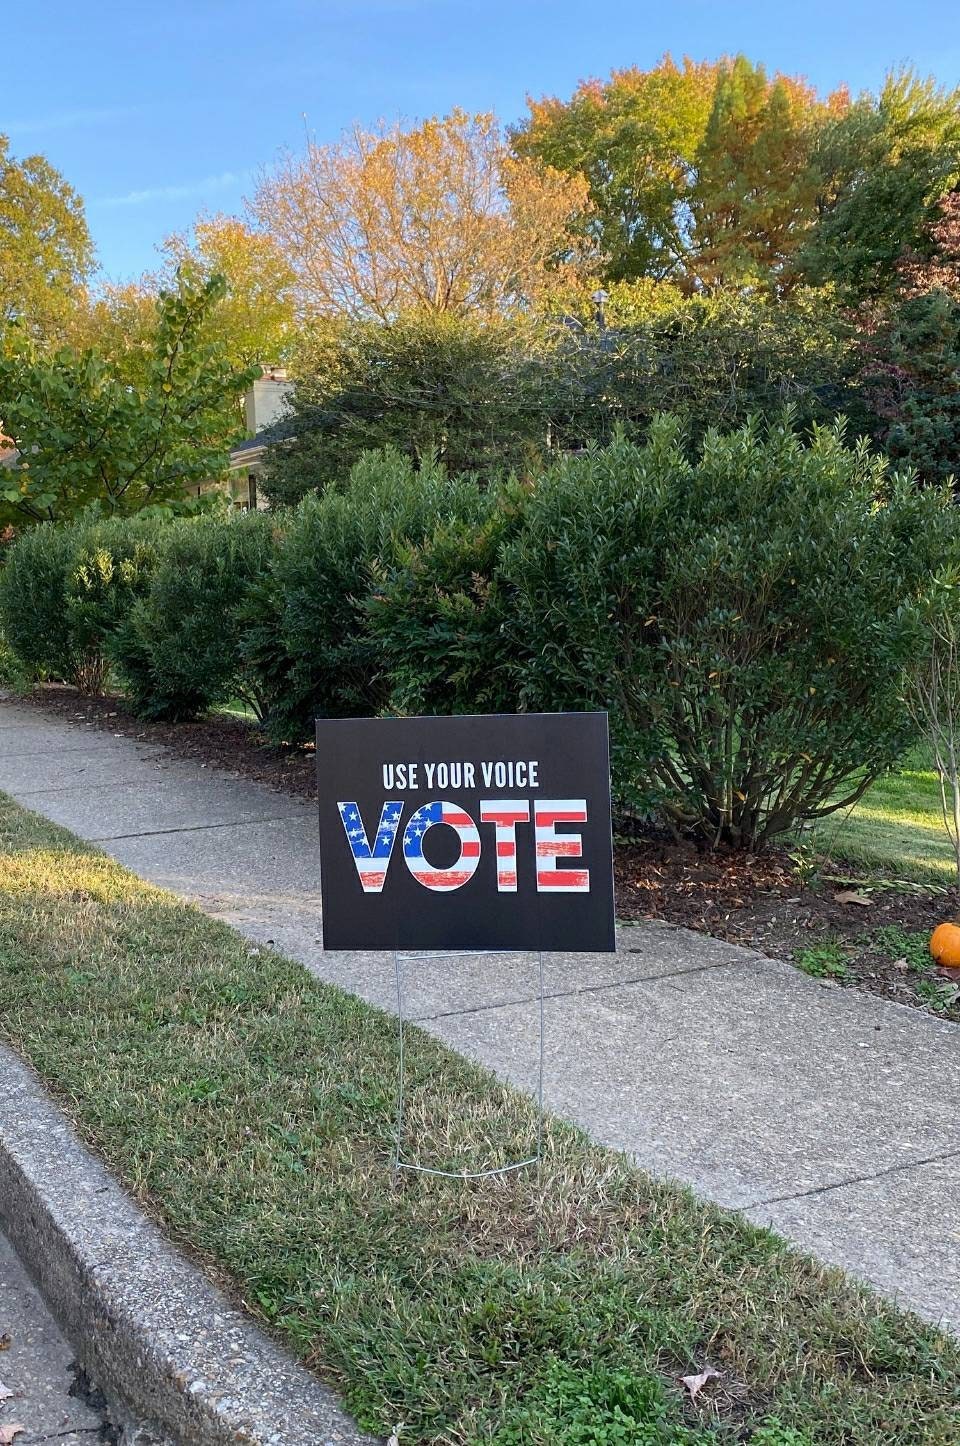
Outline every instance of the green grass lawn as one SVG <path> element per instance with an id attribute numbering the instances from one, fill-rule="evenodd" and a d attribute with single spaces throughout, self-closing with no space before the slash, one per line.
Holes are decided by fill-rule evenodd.
<path id="1" fill-rule="evenodd" d="M 857 869 L 873 871 L 905 880 L 949 884 L 957 878 L 953 849 L 943 822 L 938 781 L 928 750 L 919 747 L 907 759 L 901 771 L 878 780 L 854 809 L 827 817 L 806 837 L 815 847 L 837 862 L 846 861 Z"/>
<path id="2" fill-rule="evenodd" d="M 960 1405 L 960 1345 L 842 1275 L 795 1252 L 770 1233 L 646 1175 L 561 1122 L 548 1121 L 541 1169 L 474 1183 L 392 1173 L 391 1162 L 397 1053 L 395 1021 L 129 874 L 114 862 L 0 795 L 0 1033 L 47 1081 L 84 1136 L 178 1240 L 187 1243 L 322 1376 L 336 1385 L 363 1426 L 383 1433 L 402 1420 L 401 1442 L 463 1446 L 734 1446 L 957 1446 Z M 526 1148 L 535 1124 L 530 1101 L 414 1029 L 409 1040 L 412 1121 L 430 1146 L 475 1151 L 493 1139 L 507 1159 Z M 691 1406 L 677 1380 L 709 1364 L 722 1372 Z"/>

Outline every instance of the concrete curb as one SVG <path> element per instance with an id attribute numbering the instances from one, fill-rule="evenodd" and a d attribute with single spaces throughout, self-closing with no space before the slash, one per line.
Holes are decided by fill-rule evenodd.
<path id="1" fill-rule="evenodd" d="M 374 1446 L 341 1409 L 334 1395 L 262 1333 L 216 1289 L 198 1269 L 179 1255 L 78 1139 L 30 1069 L 0 1045 L 0 1224 L 35 1280 L 84 1371 L 105 1396 L 118 1424 L 129 1423 L 124 1440 L 179 1446 L 220 1446 L 241 1442 L 256 1446 Z"/>

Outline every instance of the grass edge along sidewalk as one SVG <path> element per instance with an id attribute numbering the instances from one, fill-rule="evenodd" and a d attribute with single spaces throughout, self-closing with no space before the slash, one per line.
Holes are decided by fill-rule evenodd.
<path id="1" fill-rule="evenodd" d="M 49 1085 L 87 1140 L 156 1219 L 340 1392 L 361 1425 L 381 1434 L 402 1421 L 401 1446 L 432 1442 L 541 1446 L 612 1443 L 699 1446 L 750 1440 L 756 1446 L 856 1446 L 960 1442 L 960 1345 L 850 1279 L 799 1254 L 773 1235 L 640 1171 L 562 1122 L 548 1121 L 542 1169 L 478 1183 L 393 1175 L 391 1165 L 397 1022 L 132 875 L 102 854 L 0 794 L 0 1032 Z M 410 1032 L 415 1127 L 439 1150 L 458 1151 L 490 1138 L 509 1156 L 530 1137 L 532 1104 L 419 1030 Z M 692 1403 L 678 1380 L 708 1367 L 717 1370 Z"/>

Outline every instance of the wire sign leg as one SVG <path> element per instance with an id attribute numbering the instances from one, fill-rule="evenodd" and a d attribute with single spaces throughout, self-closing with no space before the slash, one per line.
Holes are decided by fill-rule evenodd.
<path id="1" fill-rule="evenodd" d="M 537 1105 L 537 1120 L 534 1152 L 524 1159 L 482 1170 L 456 1170 L 433 1167 L 406 1160 L 403 1154 L 403 1136 L 405 1103 L 404 966 L 412 963 L 483 957 L 499 957 L 516 951 L 478 951 L 463 950 L 447 952 L 394 952 L 399 1037 L 398 1086 L 397 1091 L 395 1169 L 457 1179 L 483 1179 L 537 1166 L 542 1158 L 544 1112 L 543 1103 L 544 1079 L 544 973 L 542 952 L 538 954 L 538 1025 L 539 1029 L 536 1101 Z"/>

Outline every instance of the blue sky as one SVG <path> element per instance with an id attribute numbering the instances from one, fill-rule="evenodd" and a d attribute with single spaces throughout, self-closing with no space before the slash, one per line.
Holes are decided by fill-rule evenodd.
<path id="1" fill-rule="evenodd" d="M 631 64 L 649 66 L 665 51 L 701 59 L 741 50 L 772 68 L 803 74 L 824 91 L 846 81 L 854 91 L 877 85 L 888 67 L 907 62 L 953 86 L 960 80 L 960 8 L 950 0 L 658 0 L 329 0 L 39 0 L 7 8 L 2 29 L 5 55 L 0 130 L 9 135 L 14 155 L 43 151 L 86 199 L 88 218 L 106 276 L 125 279 L 156 263 L 155 244 L 172 230 L 186 229 L 200 209 L 238 212 L 259 171 L 283 149 L 302 145 L 305 121 L 318 140 L 333 139 L 350 122 L 422 118 L 461 105 L 470 110 L 494 110 L 508 121 L 523 115 L 527 93 L 569 95 L 579 79 Z"/>

